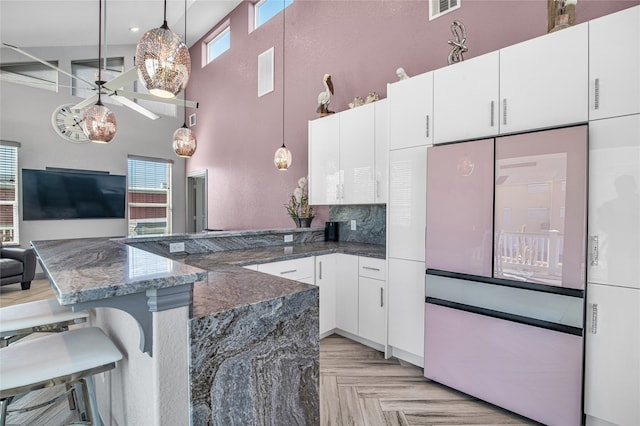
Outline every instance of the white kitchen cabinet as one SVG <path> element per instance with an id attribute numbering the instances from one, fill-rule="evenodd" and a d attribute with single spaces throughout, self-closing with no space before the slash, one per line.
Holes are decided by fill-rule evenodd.
<path id="1" fill-rule="evenodd" d="M 314 120 L 309 121 L 308 150 L 309 191 L 310 204 L 315 205 L 338 204 L 340 185 L 340 114 L 334 114 Z"/>
<path id="2" fill-rule="evenodd" d="M 640 204 L 638 192 L 640 187 L 640 114 L 593 121 L 589 125 L 589 201 L 588 230 L 590 245 L 588 264 L 588 282 L 640 289 Z"/>
<path id="3" fill-rule="evenodd" d="M 389 150 L 433 144 L 433 71 L 387 85 L 387 94 L 389 113 Z"/>
<path id="4" fill-rule="evenodd" d="M 375 175 L 374 202 L 379 204 L 383 203 L 387 203 L 388 173 L 388 99 L 383 99 L 375 103 Z"/>
<path id="5" fill-rule="evenodd" d="M 374 159 L 375 147 L 375 104 L 368 104 L 359 107 L 344 111 L 340 113 L 340 166 L 342 178 L 340 196 L 340 202 L 344 204 L 361 204 L 374 202 L 375 178 L 375 163 Z"/>
<path id="6" fill-rule="evenodd" d="M 388 257 L 424 262 L 425 256 L 426 197 L 426 181 L 427 147 L 422 146 L 389 151 L 389 189 L 387 209 L 388 220 L 387 225 L 387 241 Z"/>
<path id="7" fill-rule="evenodd" d="M 425 289 L 425 261 L 417 261 L 389 258 L 387 263 L 388 267 L 388 344 L 391 348 L 388 355 L 400 358 L 422 367 L 424 363 L 424 323 Z"/>
<path id="8" fill-rule="evenodd" d="M 336 328 L 336 260 L 339 255 L 335 254 L 330 254 L 315 257 L 315 283 L 319 288 L 319 332 L 321 337 L 330 332 Z"/>
<path id="9" fill-rule="evenodd" d="M 589 21 L 589 120 L 640 113 L 640 5 L 622 11 Z"/>
<path id="10" fill-rule="evenodd" d="M 499 131 L 498 113 L 500 64 L 499 51 L 490 53 L 457 63 L 434 71 L 434 143 L 439 143 L 472 139 L 496 135 Z"/>
<path id="11" fill-rule="evenodd" d="M 336 254 L 335 267 L 336 281 L 336 328 L 345 331 L 354 335 L 358 335 L 358 256 L 342 254 Z"/>
<path id="12" fill-rule="evenodd" d="M 311 204 L 320 205 L 353 204 L 369 204 L 386 202 L 386 157 L 379 152 L 386 151 L 387 135 L 386 101 L 382 100 L 309 122 L 309 192 Z"/>
<path id="13" fill-rule="evenodd" d="M 500 50 L 500 133 L 503 134 L 575 123 L 586 122 L 588 117 L 588 23 L 583 23 L 511 46 Z"/>
<path id="14" fill-rule="evenodd" d="M 257 271 L 280 277 L 303 282 L 314 284 L 313 280 L 314 276 L 314 257 L 305 257 L 302 258 L 280 261 L 261 264 L 258 264 Z"/>
<path id="15" fill-rule="evenodd" d="M 384 259 L 378 259 L 366 257 L 359 257 L 359 283 L 358 312 L 359 336 L 381 345 L 385 345 L 386 339 L 386 305 L 385 301 L 386 273 L 386 263 Z"/>
<path id="16" fill-rule="evenodd" d="M 617 425 L 640 425 L 640 348 L 640 290 L 588 283 L 587 288 L 587 321 L 585 333 L 585 392 L 584 409 L 587 419 L 586 424 L 603 424 L 602 420 Z"/>

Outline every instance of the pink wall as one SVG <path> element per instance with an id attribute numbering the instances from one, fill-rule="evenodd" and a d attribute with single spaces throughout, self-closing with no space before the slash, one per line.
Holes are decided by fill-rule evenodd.
<path id="1" fill-rule="evenodd" d="M 331 102 L 331 110 L 342 111 L 355 96 L 365 97 L 370 91 L 377 91 L 381 98 L 386 98 L 386 84 L 397 80 L 394 70 L 401 65 L 410 76 L 445 66 L 450 46 L 446 43 L 452 36 L 449 26 L 454 19 L 465 23 L 467 31 L 468 58 L 484 54 L 546 33 L 547 0 L 462 0 L 460 9 L 433 21 L 428 21 L 428 1 L 388 0 L 354 1 L 296 0 L 286 10 L 285 59 L 285 143 L 293 154 L 293 165 L 287 173 L 276 170 L 272 160 L 274 151 L 282 144 L 282 13 L 250 34 L 247 29 L 250 3 L 245 1 L 229 15 L 231 26 L 231 49 L 202 69 L 201 44 L 196 42 L 191 49 L 192 74 L 187 91 L 189 98 L 200 102 L 195 130 L 198 140 L 198 151 L 187 163 L 187 171 L 207 169 L 209 178 L 208 228 L 237 229 L 280 228 L 291 227 L 293 223 L 286 213 L 284 206 L 299 177 L 307 175 L 307 121 L 318 117 L 315 112 L 317 96 L 323 89 L 322 78 L 325 73 L 331 73 L 336 90 Z M 579 0 L 575 19 L 579 23 L 639 4 L 640 0 L 607 1 L 603 0 Z M 275 91 L 261 98 L 257 98 L 257 55 L 275 46 Z M 328 208 L 318 208 L 314 225 L 322 225 L 328 217 Z"/>

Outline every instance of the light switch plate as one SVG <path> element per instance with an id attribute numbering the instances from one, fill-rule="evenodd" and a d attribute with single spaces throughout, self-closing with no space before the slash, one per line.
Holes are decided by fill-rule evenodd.
<path id="1" fill-rule="evenodd" d="M 351 230 L 355 231 L 357 227 L 356 225 L 356 221 L 355 219 L 350 221 L 350 226 Z"/>
<path id="2" fill-rule="evenodd" d="M 289 242 L 293 242 L 293 235 L 291 234 L 286 234 L 288 235 L 284 235 L 284 241 L 285 243 Z"/>

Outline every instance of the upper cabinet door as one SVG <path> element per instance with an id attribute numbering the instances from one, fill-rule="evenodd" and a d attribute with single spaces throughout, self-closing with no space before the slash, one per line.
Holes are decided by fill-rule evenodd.
<path id="1" fill-rule="evenodd" d="M 375 195 L 375 203 L 387 203 L 388 173 L 388 100 L 376 101 L 375 106 Z"/>
<path id="2" fill-rule="evenodd" d="M 635 115 L 594 121 L 589 124 L 589 223 L 590 251 L 588 273 L 588 282 L 635 288 L 640 288 L 640 115 Z"/>
<path id="3" fill-rule="evenodd" d="M 339 160 L 340 144 L 340 114 L 336 114 L 317 119 L 309 122 L 309 149 L 308 153 L 309 181 L 309 192 L 310 204 L 317 205 L 337 204 L 340 188 L 340 164 Z"/>
<path id="4" fill-rule="evenodd" d="M 427 178 L 426 252 L 426 267 L 441 270 L 487 277 L 492 277 L 493 221 L 493 194 L 494 144 L 493 139 L 428 147 Z"/>
<path id="5" fill-rule="evenodd" d="M 588 118 L 588 24 L 584 23 L 505 48 L 500 50 L 500 133 L 504 134 L 513 132 L 586 122 Z"/>
<path id="6" fill-rule="evenodd" d="M 365 105 L 352 109 L 340 112 L 340 166 L 343 176 L 339 199 L 342 204 L 359 204 L 374 203 L 375 173 L 374 169 L 375 131 L 374 123 L 375 111 L 375 103 Z"/>
<path id="7" fill-rule="evenodd" d="M 433 141 L 433 73 L 429 72 L 388 85 L 387 90 L 389 105 L 389 150 L 418 146 L 432 145 Z"/>
<path id="8" fill-rule="evenodd" d="M 585 285 L 587 170 L 587 125 L 496 138 L 495 151 L 495 248 L 494 277 L 583 290 Z"/>
<path id="9" fill-rule="evenodd" d="M 499 70 L 499 54 L 497 51 L 439 69 L 434 72 L 434 143 L 439 143 L 491 136 L 498 134 Z"/>
<path id="10" fill-rule="evenodd" d="M 388 256 L 395 258 L 423 262 L 425 257 L 425 233 L 427 146 L 389 151 L 389 189 L 387 238 Z"/>
<path id="11" fill-rule="evenodd" d="M 632 114 L 640 112 L 640 5 L 589 22 L 589 120 Z"/>

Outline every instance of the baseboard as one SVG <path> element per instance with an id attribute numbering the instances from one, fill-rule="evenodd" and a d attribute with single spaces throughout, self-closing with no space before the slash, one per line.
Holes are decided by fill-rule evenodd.
<path id="1" fill-rule="evenodd" d="M 386 354 L 386 358 L 394 357 L 401 361 L 409 363 L 420 368 L 424 368 L 424 357 L 419 356 L 392 346 L 388 346 L 388 350 Z"/>

